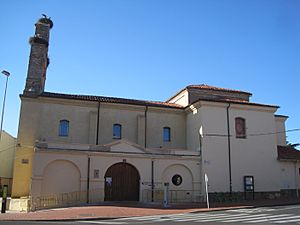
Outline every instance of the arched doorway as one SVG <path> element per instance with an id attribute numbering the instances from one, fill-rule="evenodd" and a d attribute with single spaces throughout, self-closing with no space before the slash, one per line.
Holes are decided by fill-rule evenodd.
<path id="1" fill-rule="evenodd" d="M 135 167 L 127 163 L 122 162 L 115 164 L 108 168 L 105 175 L 105 201 L 139 201 L 139 192 L 140 186 L 139 188 L 140 178 L 139 173 Z"/>

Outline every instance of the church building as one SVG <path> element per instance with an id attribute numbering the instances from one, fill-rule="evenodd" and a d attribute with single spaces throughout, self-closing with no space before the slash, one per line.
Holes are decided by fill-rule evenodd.
<path id="1" fill-rule="evenodd" d="M 53 23 L 50 19 L 45 17 L 38 20 L 34 37 L 30 38 L 31 49 L 27 77 L 24 91 L 21 95 L 21 108 L 14 167 L 11 208 L 20 208 L 25 205 L 30 208 L 37 208 L 42 205 L 37 201 L 52 195 L 52 200 L 58 202 L 59 196 L 65 195 L 83 202 L 90 203 L 108 201 L 162 202 L 165 189 L 169 189 L 170 202 L 204 202 L 205 188 L 204 176 L 207 175 L 209 192 L 212 197 L 220 193 L 238 196 L 248 192 L 260 197 L 278 197 L 286 193 L 297 196 L 300 183 L 300 152 L 286 145 L 285 122 L 289 117 L 275 114 L 279 106 L 251 102 L 250 98 L 252 94 L 248 92 L 215 87 L 207 85 L 189 85 L 164 102 L 151 101 L 99 96 L 62 94 L 45 91 L 46 72 L 49 62 L 48 56 L 49 36 Z"/>

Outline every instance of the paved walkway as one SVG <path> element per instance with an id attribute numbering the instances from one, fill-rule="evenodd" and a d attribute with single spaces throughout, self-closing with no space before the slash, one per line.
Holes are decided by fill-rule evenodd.
<path id="1" fill-rule="evenodd" d="M 69 220 L 92 219 L 108 219 L 124 217 L 170 214 L 193 212 L 197 212 L 217 210 L 263 206 L 285 205 L 292 204 L 300 204 L 300 199 L 291 199 L 287 200 L 282 199 L 280 200 L 268 200 L 252 201 L 237 203 L 212 204 L 210 209 L 208 209 L 203 205 L 196 204 L 184 205 L 183 204 L 173 205 L 168 208 L 164 208 L 160 205 L 135 203 L 107 203 L 102 205 L 61 208 L 35 211 L 27 213 L 23 212 L 16 212 L 8 211 L 4 214 L 0 214 L 0 220 L 40 220 L 38 221 L 47 220 Z"/>

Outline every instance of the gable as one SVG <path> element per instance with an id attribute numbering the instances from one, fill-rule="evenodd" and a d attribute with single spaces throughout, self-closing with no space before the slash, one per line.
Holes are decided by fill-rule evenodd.
<path id="1" fill-rule="evenodd" d="M 143 147 L 129 141 L 123 139 L 109 144 L 105 146 L 109 147 L 111 152 L 118 152 L 135 153 L 145 153 L 145 151 Z"/>

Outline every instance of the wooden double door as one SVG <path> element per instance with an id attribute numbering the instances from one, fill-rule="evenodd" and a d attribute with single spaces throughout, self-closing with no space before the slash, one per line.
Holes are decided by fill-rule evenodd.
<path id="1" fill-rule="evenodd" d="M 140 177 L 137 169 L 133 166 L 127 163 L 122 162 L 115 164 L 108 168 L 105 175 L 105 201 L 139 201 Z"/>

